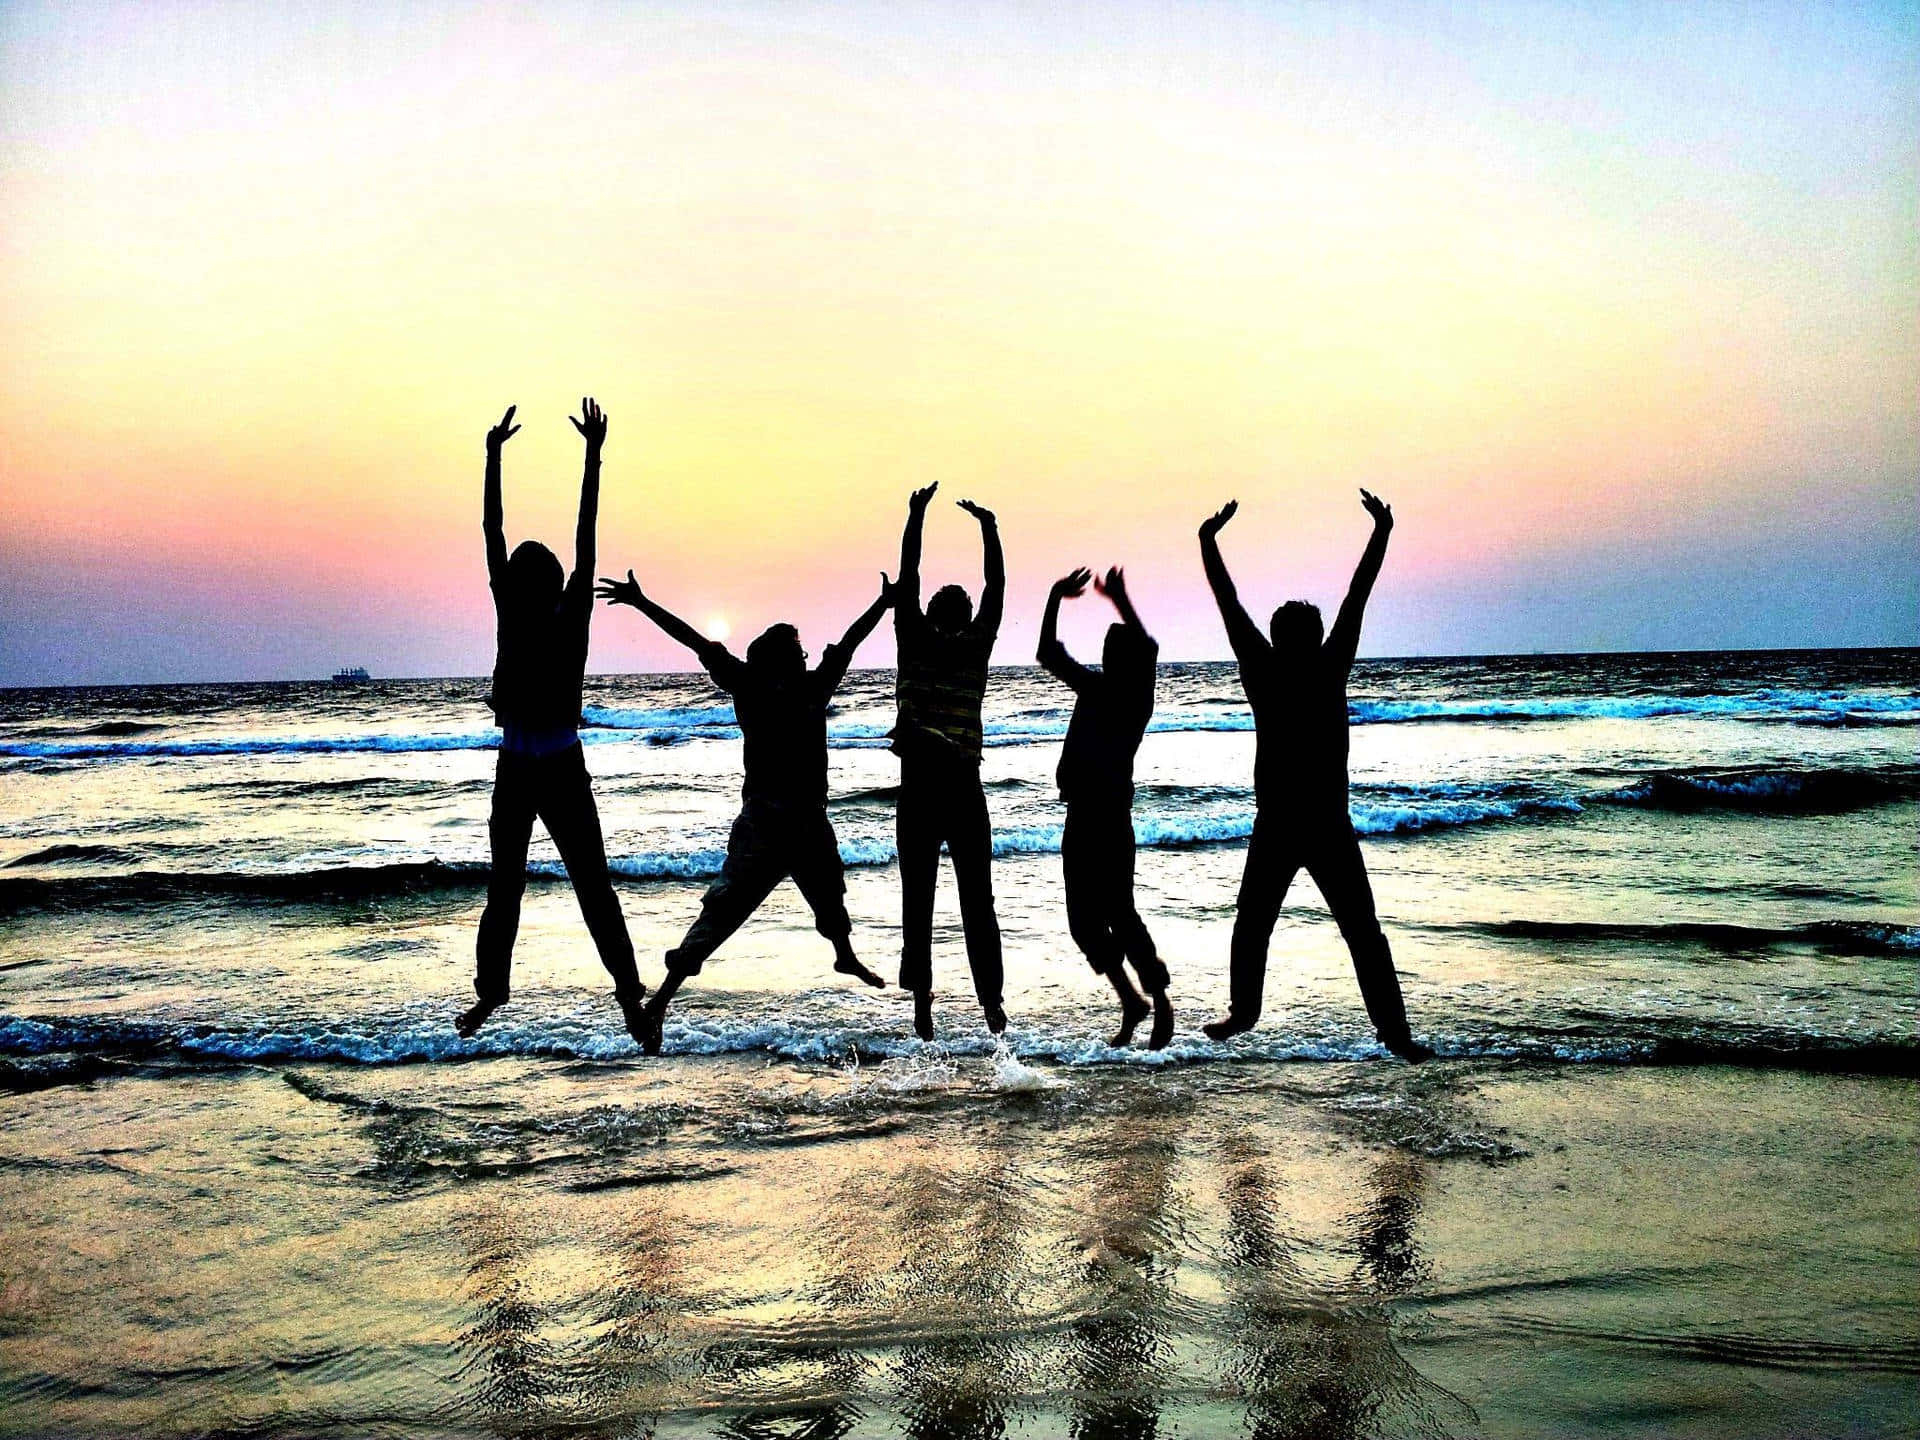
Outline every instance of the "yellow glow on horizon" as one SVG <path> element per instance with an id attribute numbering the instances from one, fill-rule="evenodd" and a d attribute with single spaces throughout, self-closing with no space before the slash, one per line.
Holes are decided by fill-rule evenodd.
<path id="1" fill-rule="evenodd" d="M 1251 576 L 1291 575 L 1324 596 L 1350 562 L 1359 484 L 1396 505 L 1395 583 L 1439 582 L 1529 556 L 1698 533 L 1723 514 L 1797 517 L 1809 495 L 1884 498 L 1920 467 L 1909 91 L 1843 66 L 1875 45 L 1776 35 L 1730 11 L 1664 43 L 1570 6 L 1556 27 L 1456 19 L 1398 28 L 1316 12 L 1121 7 L 1122 20 L 871 6 L 802 19 L 783 9 L 346 7 L 323 25 L 296 7 L 188 12 L 15 6 L 0 16 L 7 145 L 0 152 L 0 527 L 69 565 L 150 560 L 209 593 L 286 583 L 487 637 L 476 528 L 481 434 L 510 402 L 525 428 L 506 451 L 507 530 L 569 551 L 581 458 L 566 414 L 592 392 L 610 414 L 598 568 L 641 578 L 717 636 L 791 618 L 813 635 L 846 622 L 894 559 L 905 492 L 933 480 L 1002 512 L 1019 606 L 1070 558 L 1120 560 L 1207 621 L 1191 551 L 1195 518 L 1236 494 L 1246 510 L 1226 543 Z M 928 525 L 928 572 L 978 587 L 977 533 L 945 505 Z M 684 662 L 644 627 L 601 626 L 610 655 Z M 1708 93 L 1737 60 L 1742 89 Z"/>

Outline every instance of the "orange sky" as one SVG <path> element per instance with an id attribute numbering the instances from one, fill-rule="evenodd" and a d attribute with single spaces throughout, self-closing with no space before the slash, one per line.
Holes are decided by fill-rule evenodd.
<path id="1" fill-rule="evenodd" d="M 1169 657 L 1223 654 L 1191 538 L 1197 518 L 1231 495 L 1244 503 L 1225 545 L 1254 603 L 1300 594 L 1333 603 L 1366 531 L 1354 486 L 1386 493 L 1402 519 L 1365 648 L 1382 653 L 1645 645 L 1915 641 L 1918 53 L 1911 10 L 1430 10 L 1104 9 L 549 6 L 23 7 L 0 10 L 0 315 L 0 682 L 301 675 L 356 661 L 381 674 L 483 672 L 492 657 L 477 521 L 481 434 L 510 401 L 527 424 L 508 451 L 508 531 L 565 547 L 579 464 L 566 410 L 590 390 L 612 414 L 601 553 L 694 618 L 724 615 L 738 632 L 792 617 L 817 651 L 892 564 L 906 490 L 934 478 L 1001 511 L 1014 576 L 1003 660 L 1028 660 L 1045 584 L 1072 564 L 1124 561 Z M 680 665 L 674 648 L 627 616 L 597 631 L 596 669 Z M 929 579 L 977 578 L 972 525 L 945 508 L 929 531 Z"/>

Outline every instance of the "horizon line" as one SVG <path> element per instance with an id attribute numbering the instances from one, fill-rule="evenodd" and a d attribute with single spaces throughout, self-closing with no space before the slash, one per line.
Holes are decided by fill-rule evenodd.
<path id="1" fill-rule="evenodd" d="M 1625 649 L 1498 651 L 1471 653 L 1362 656 L 1358 665 L 1415 662 L 1452 662 L 1502 660 L 1539 660 L 1631 656 L 1655 658 L 1668 656 L 1858 654 L 1920 651 L 1920 640 L 1910 644 L 1878 645 L 1702 647 L 1637 650 Z M 0 684 L 0 694 L 46 691 L 262 685 L 333 684 L 331 675 L 268 678 L 110 681 L 39 684 Z M 485 681 L 491 677 L 486 673 L 461 674 L 416 674 L 371 676 L 361 684 Z M 586 680 L 640 679 L 704 674 L 697 664 L 687 669 L 670 670 L 587 672 Z M 1161 666 L 1204 665 L 1237 665 L 1237 660 L 1230 656 L 1212 659 L 1162 660 Z M 1041 670 L 1037 662 L 990 664 L 989 671 Z M 892 672 L 895 666 L 852 666 L 848 674 Z"/>

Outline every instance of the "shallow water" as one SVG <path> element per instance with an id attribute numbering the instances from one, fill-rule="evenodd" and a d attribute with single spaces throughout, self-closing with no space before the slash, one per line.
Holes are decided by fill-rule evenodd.
<path id="1" fill-rule="evenodd" d="M 1363 665 L 1355 681 L 1354 808 L 1416 1026 L 1445 1058 L 1408 1070 L 1372 1043 L 1339 939 L 1304 879 L 1277 933 L 1261 1030 L 1215 1047 L 1196 1028 L 1225 1006 L 1224 944 L 1250 810 L 1251 740 L 1228 668 L 1168 666 L 1140 767 L 1141 904 L 1174 971 L 1180 1034 L 1163 1055 L 1107 1048 L 1108 1000 L 1064 934 L 1052 789 L 1065 693 L 1034 672 L 995 672 L 987 762 L 1013 1026 L 997 1054 L 970 1001 L 949 889 L 936 936 L 942 1042 L 912 1040 L 905 996 L 837 984 L 797 896 L 784 889 L 684 995 L 658 1062 L 633 1054 L 565 885 L 537 873 L 516 958 L 515 999 L 474 1042 L 455 1039 L 484 879 L 488 744 L 477 681 L 0 693 L 0 1430 L 10 1433 L 315 1434 L 1907 1434 L 1920 1425 L 1916 1139 L 1920 654 L 1578 657 Z M 590 761 L 644 975 L 693 915 L 737 801 L 739 743 L 720 695 L 688 676 L 590 681 Z M 834 719 L 834 804 L 861 953 L 886 972 L 898 942 L 884 674 L 856 674 Z"/>

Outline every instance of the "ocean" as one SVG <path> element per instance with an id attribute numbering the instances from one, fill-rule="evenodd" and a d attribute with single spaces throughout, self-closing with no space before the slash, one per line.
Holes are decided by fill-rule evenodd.
<path id="1" fill-rule="evenodd" d="M 1340 938 L 1303 875 L 1275 934 L 1261 1027 L 1216 1046 L 1197 1027 L 1225 1012 L 1227 935 L 1252 812 L 1250 720 L 1231 665 L 1166 665 L 1138 768 L 1139 903 L 1172 970 L 1178 1033 L 1165 1052 L 1108 1049 L 1113 1000 L 1066 935 L 1053 775 L 1071 695 L 1031 667 L 994 671 L 984 773 L 994 820 L 1010 1031 L 996 1046 L 971 998 L 949 873 L 936 914 L 936 1042 L 913 1039 L 908 996 L 845 982 L 792 887 L 783 887 L 675 1002 L 659 1059 L 636 1053 L 546 837 L 536 838 L 511 1001 L 472 1042 L 457 1039 L 486 874 L 492 732 L 481 679 L 0 691 L 0 1433 L 26 1435 L 1905 1435 L 1920 1430 L 1920 1020 L 1920 650 L 1367 660 L 1351 685 L 1353 810 L 1415 1029 L 1440 1058 L 1409 1068 L 1374 1042 Z M 717 871 L 738 800 L 740 741 L 727 700 L 701 676 L 589 677 L 584 737 L 621 900 L 649 984 Z M 899 961 L 890 672 L 854 672 L 831 718 L 832 799 L 860 955 L 891 979 Z"/>

